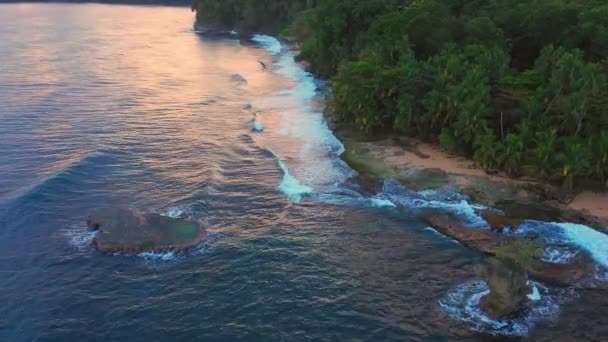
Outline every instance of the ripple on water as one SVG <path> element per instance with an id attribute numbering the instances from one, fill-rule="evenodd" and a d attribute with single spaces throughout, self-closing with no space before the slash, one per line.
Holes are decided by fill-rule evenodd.
<path id="1" fill-rule="evenodd" d="M 184 261 L 192 257 L 202 255 L 208 252 L 215 247 L 216 243 L 224 237 L 224 235 L 219 233 L 209 233 L 207 240 L 195 247 L 187 251 L 174 252 L 174 251 L 161 253 L 151 252 L 144 252 L 136 254 L 115 253 L 114 255 L 130 256 L 134 256 L 138 258 L 143 259 L 145 263 L 151 266 L 158 266 L 164 264 L 170 264 L 176 262 Z"/>
<path id="2" fill-rule="evenodd" d="M 457 286 L 449 291 L 447 295 L 439 301 L 440 308 L 452 318 L 463 321 L 469 324 L 472 330 L 493 335 L 512 336 L 526 336 L 533 327 L 540 321 L 553 321 L 558 318 L 560 311 L 560 305 L 574 299 L 575 293 L 572 289 L 551 289 L 537 282 L 530 282 L 531 294 L 527 297 L 531 300 L 526 303 L 521 316 L 511 319 L 494 320 L 480 309 L 480 301 L 482 297 L 489 293 L 489 289 L 483 280 L 474 280 Z"/>

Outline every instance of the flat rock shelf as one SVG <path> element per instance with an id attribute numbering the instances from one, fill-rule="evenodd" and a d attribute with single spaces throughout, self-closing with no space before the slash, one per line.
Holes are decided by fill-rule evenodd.
<path id="1" fill-rule="evenodd" d="M 201 223 L 189 220 L 168 217 L 157 214 L 143 214 L 136 209 L 119 207 L 112 207 L 95 210 L 89 217 L 87 223 L 89 228 L 98 231 L 93 243 L 98 250 L 105 253 L 122 252 L 153 252 L 180 251 L 190 249 L 205 241 L 207 237 L 207 231 Z"/>

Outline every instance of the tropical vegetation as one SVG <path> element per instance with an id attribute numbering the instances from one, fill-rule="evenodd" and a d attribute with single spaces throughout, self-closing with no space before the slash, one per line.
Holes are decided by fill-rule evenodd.
<path id="1" fill-rule="evenodd" d="M 368 133 L 379 132 L 411 136 L 439 143 L 447 148 L 475 159 L 483 167 L 489 170 L 502 170 L 513 176 L 528 175 L 556 181 L 571 189 L 583 178 L 606 182 L 608 178 L 608 3 L 604 0 L 224 0 L 198 0 L 194 7 L 197 11 L 197 20 L 204 25 L 287 34 L 301 43 L 301 57 L 310 63 L 312 71 L 323 77 L 332 79 L 333 87 L 330 110 L 337 120 Z"/>

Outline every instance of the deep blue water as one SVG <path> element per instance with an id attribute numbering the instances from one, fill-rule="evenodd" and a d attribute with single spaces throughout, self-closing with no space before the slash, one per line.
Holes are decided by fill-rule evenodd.
<path id="1" fill-rule="evenodd" d="M 415 208 L 384 206 L 388 197 L 366 193 L 357 186 L 355 175 L 338 157 L 342 147 L 324 123 L 314 104 L 318 82 L 293 63 L 293 52 L 269 37 L 239 40 L 236 36 L 206 37 L 191 31 L 193 16 L 187 8 L 52 4 L 0 4 L 0 312 L 0 341 L 162 341 L 166 340 L 233 341 L 288 341 L 311 340 L 404 341 L 501 340 L 449 314 L 439 303 L 453 289 L 474 279 L 473 267 L 482 256 L 428 229 L 415 215 Z M 84 223 L 90 210 L 106 205 L 129 205 L 145 211 L 185 216 L 209 223 L 211 239 L 195 250 L 179 254 L 102 255 L 94 250 Z M 601 340 L 607 336 L 608 301 L 600 292 L 578 293 L 552 319 L 538 322 L 529 333 L 529 339 L 550 341 L 567 336 L 580 340 Z M 257 119 L 264 127 L 263 133 L 252 132 L 252 116 L 246 105 L 260 111 Z M 443 200 L 447 208 L 471 209 L 459 198 Z M 258 59 L 270 65 L 270 70 L 261 69 Z M 238 82 L 237 73 L 248 81 Z"/>

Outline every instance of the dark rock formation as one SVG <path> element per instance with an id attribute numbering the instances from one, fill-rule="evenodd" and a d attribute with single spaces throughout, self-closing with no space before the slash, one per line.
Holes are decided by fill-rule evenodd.
<path id="1" fill-rule="evenodd" d="M 534 278 L 551 285 L 560 286 L 566 286 L 577 285 L 583 288 L 592 289 L 608 289 L 608 282 L 601 281 L 594 276 L 596 269 L 595 265 L 588 255 L 581 253 L 577 258 L 570 263 L 566 264 L 558 264 L 539 261 L 531 265 L 527 270 L 530 277 Z"/>
<path id="2" fill-rule="evenodd" d="M 490 293 L 483 297 L 480 302 L 481 308 L 492 317 L 497 319 L 502 318 L 511 317 L 517 314 L 526 300 L 529 291 L 527 283 L 528 279 L 525 269 L 519 266 L 515 263 L 505 263 L 494 258 L 492 258 L 479 265 L 476 269 L 477 274 L 487 283 L 490 289 Z"/>
<path id="3" fill-rule="evenodd" d="M 93 243 L 100 252 L 130 252 L 137 253 L 145 251 L 159 252 L 189 249 L 206 240 L 207 234 L 205 229 L 200 223 L 192 221 L 167 217 L 156 214 L 143 214 L 134 209 L 118 207 L 111 207 L 93 211 L 88 220 L 89 228 L 98 231 Z"/>
<path id="4" fill-rule="evenodd" d="M 525 222 L 524 218 L 516 217 L 509 217 L 495 211 L 483 211 L 482 216 L 492 229 L 502 232 L 505 227 L 516 228 Z"/>
<path id="5" fill-rule="evenodd" d="M 504 217 L 515 224 L 519 221 L 530 220 L 549 222 L 569 222 L 582 224 L 601 229 L 602 223 L 598 218 L 570 208 L 558 202 L 554 201 L 535 202 L 529 201 L 500 201 L 496 203 L 496 207 L 500 208 L 504 213 Z"/>
<path id="6" fill-rule="evenodd" d="M 476 249 L 488 255 L 495 255 L 498 248 L 502 245 L 514 239 L 487 229 L 482 229 L 466 227 L 456 218 L 447 214 L 432 214 L 425 217 L 428 224 L 442 233 L 451 237 L 468 246 Z"/>
<path id="7" fill-rule="evenodd" d="M 546 283 L 558 286 L 570 286 L 574 285 L 586 288 L 593 288 L 608 289 L 608 282 L 600 282 L 594 277 L 595 269 L 595 264 L 591 258 L 583 252 L 579 257 L 571 263 L 565 264 L 558 264 L 546 262 L 539 260 L 526 264 L 525 268 L 530 277 Z M 491 256 L 495 256 L 500 248 L 512 244 L 517 244 L 518 239 L 501 234 L 488 228 L 474 228 L 468 227 L 461 223 L 459 219 L 451 215 L 442 213 L 427 214 L 425 219 L 428 224 L 440 232 L 453 238 L 465 245 Z"/>

